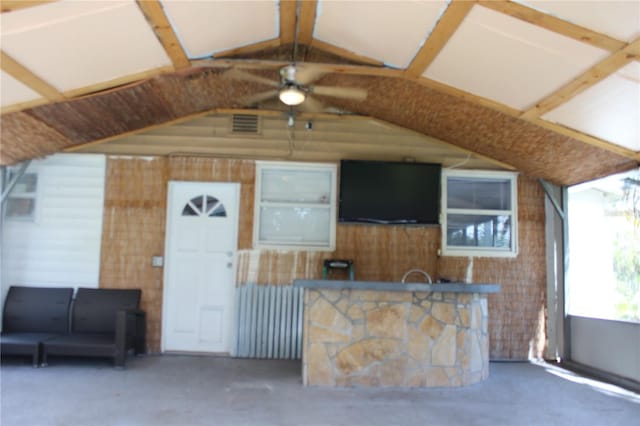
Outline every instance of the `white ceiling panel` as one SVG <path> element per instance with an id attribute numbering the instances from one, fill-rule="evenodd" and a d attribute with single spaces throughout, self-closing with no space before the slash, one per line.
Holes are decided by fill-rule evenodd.
<path id="1" fill-rule="evenodd" d="M 640 1 L 634 0 L 559 0 L 525 0 L 521 3 L 546 13 L 554 15 L 561 19 L 596 31 L 624 41 L 631 41 L 640 35 Z"/>
<path id="2" fill-rule="evenodd" d="M 566 103 L 544 115 L 543 119 L 564 125 L 635 151 L 640 151 L 640 63 L 632 62 L 614 74 L 576 96 Z"/>
<path id="3" fill-rule="evenodd" d="M 400 68 L 406 68 L 418 51 L 433 28 L 446 6 L 447 1 L 374 1 L 365 3 L 356 1 L 319 1 L 314 32 L 314 38 L 350 51 L 360 55 L 378 60 L 388 65 Z"/>
<path id="4" fill-rule="evenodd" d="M 62 1 L 2 14 L 2 49 L 27 68 L 61 91 L 65 91 L 89 86 L 152 69 L 172 65 L 168 57 L 134 1 L 73 1 Z"/>
<path id="5" fill-rule="evenodd" d="M 7 73 L 0 71 L 0 107 L 4 108 L 8 106 L 27 102 L 39 99 L 43 96 L 27 87 Z"/>
<path id="6" fill-rule="evenodd" d="M 187 1 L 163 0 L 163 7 L 188 57 L 192 59 L 212 56 L 216 53 L 272 39 L 279 37 L 279 6 L 276 0 L 262 1 Z"/>
<path id="7" fill-rule="evenodd" d="M 507 105 L 517 109 L 524 110 L 570 81 L 607 56 L 608 52 L 480 6 L 475 6 L 467 16 L 460 27 L 423 75 L 429 78 L 460 89 Z"/>

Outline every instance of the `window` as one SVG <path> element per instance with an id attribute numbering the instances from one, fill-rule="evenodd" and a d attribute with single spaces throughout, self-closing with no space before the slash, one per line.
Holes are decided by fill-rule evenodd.
<path id="1" fill-rule="evenodd" d="M 36 194 L 38 179 L 37 173 L 24 173 L 18 180 L 11 192 L 7 200 L 6 215 L 7 219 L 30 221 L 35 221 L 36 205 Z M 9 174 L 9 182 L 12 178 L 11 171 Z"/>
<path id="2" fill-rule="evenodd" d="M 209 195 L 203 195 L 192 198 L 184 207 L 181 216 L 194 216 L 223 217 L 227 216 L 224 206 L 218 199 Z"/>
<path id="3" fill-rule="evenodd" d="M 256 169 L 255 213 L 254 218 L 254 247 L 301 250 L 335 250 L 336 199 L 336 176 L 337 166 L 329 164 L 300 163 L 257 162 Z"/>
<path id="4" fill-rule="evenodd" d="M 636 322 L 640 322 L 640 168 L 632 171 L 570 187 L 568 191 L 568 218 L 569 264 L 567 277 L 568 297 L 568 310 L 571 315 Z"/>
<path id="5" fill-rule="evenodd" d="M 443 170 L 442 189 L 443 216 L 442 221 L 443 254 L 453 256 L 515 257 L 517 253 L 517 174 L 509 172 L 496 172 L 465 170 Z"/>

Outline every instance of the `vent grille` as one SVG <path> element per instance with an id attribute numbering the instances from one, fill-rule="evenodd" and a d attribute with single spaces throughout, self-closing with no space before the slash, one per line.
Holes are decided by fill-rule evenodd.
<path id="1" fill-rule="evenodd" d="M 234 114 L 232 117 L 232 133 L 245 134 L 259 134 L 259 118 L 257 115 L 243 114 Z"/>

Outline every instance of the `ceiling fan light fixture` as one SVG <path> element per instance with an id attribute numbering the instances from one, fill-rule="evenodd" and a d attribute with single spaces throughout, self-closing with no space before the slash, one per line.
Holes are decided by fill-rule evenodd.
<path id="1" fill-rule="evenodd" d="M 301 104 L 305 100 L 306 96 L 304 92 L 294 85 L 288 85 L 280 90 L 279 95 L 279 99 L 285 104 L 289 106 L 295 106 Z"/>

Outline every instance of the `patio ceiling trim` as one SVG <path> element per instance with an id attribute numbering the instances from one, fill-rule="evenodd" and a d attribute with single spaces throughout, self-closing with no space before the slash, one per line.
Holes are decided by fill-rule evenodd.
<path id="1" fill-rule="evenodd" d="M 190 67 L 190 62 L 185 52 L 182 47 L 178 38 L 165 13 L 162 4 L 157 0 L 137 0 L 136 3 L 144 15 L 170 59 L 173 65 L 174 69 L 178 70 Z"/>

